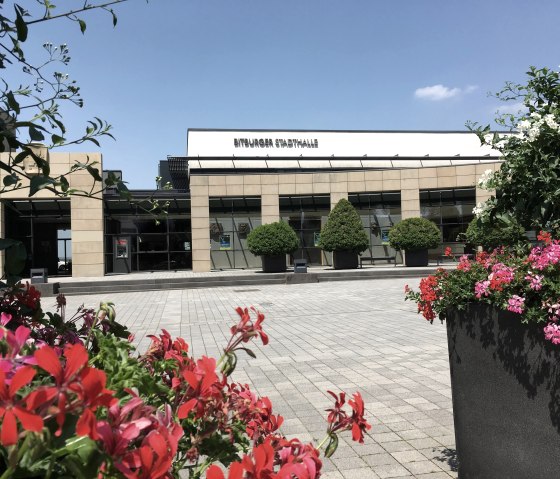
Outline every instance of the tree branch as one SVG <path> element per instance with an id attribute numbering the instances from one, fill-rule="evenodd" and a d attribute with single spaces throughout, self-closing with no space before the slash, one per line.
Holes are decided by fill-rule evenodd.
<path id="1" fill-rule="evenodd" d="M 65 17 L 67 18 L 78 13 L 90 10 L 99 9 L 104 9 L 112 5 L 122 3 L 129 0 L 114 0 L 103 4 L 95 5 L 88 5 L 84 4 L 82 8 L 64 13 L 58 15 L 50 16 L 45 16 L 42 18 L 26 22 L 27 25 L 30 25 L 46 21 Z"/>

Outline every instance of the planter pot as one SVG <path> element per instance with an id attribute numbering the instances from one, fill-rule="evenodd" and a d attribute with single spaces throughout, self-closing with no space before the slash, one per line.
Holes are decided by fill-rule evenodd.
<path id="1" fill-rule="evenodd" d="M 333 265 L 334 269 L 354 269 L 358 268 L 358 254 L 350 251 L 333 251 Z"/>
<path id="2" fill-rule="evenodd" d="M 284 254 L 279 255 L 261 256 L 263 272 L 268 273 L 284 272 L 287 270 L 286 259 L 286 255 Z"/>
<path id="3" fill-rule="evenodd" d="M 500 311 L 489 305 L 473 304 L 464 311 L 449 311 L 447 318 L 447 326 L 453 407 L 457 451 L 460 479 L 503 479 L 548 479 L 559 476 L 558 469 L 560 462 L 560 347 L 544 339 L 543 324 L 522 325 L 519 314 Z"/>
<path id="4" fill-rule="evenodd" d="M 419 249 L 417 250 L 409 250 L 405 251 L 405 265 L 408 267 L 413 267 L 428 266 L 428 249 Z"/>

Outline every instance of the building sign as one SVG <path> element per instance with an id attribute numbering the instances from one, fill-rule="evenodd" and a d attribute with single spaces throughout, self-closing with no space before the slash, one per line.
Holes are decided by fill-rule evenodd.
<path id="1" fill-rule="evenodd" d="M 274 139 L 266 138 L 234 138 L 233 143 L 235 148 L 275 148 L 279 149 L 286 148 L 291 149 L 318 148 L 319 144 L 317 139 L 290 139 L 278 138 Z"/>
<path id="2" fill-rule="evenodd" d="M 462 157 L 483 158 L 487 161 L 501 154 L 486 145 L 482 147 L 476 135 L 469 132 L 399 132 L 369 131 L 251 130 L 225 130 L 189 129 L 187 141 L 188 157 L 213 158 L 240 157 L 289 157 L 358 158 L 362 161 L 385 159 L 382 167 L 392 167 L 391 161 L 399 161 L 399 158 L 406 158 L 406 167 L 411 167 L 410 158 L 420 158 L 431 166 L 449 166 L 450 156 L 458 164 L 465 163 Z M 208 166 L 212 168 L 232 167 L 231 163 L 220 166 Z M 189 167 L 201 167 L 198 162 L 190 162 Z M 418 167 L 422 166 L 418 160 Z"/>

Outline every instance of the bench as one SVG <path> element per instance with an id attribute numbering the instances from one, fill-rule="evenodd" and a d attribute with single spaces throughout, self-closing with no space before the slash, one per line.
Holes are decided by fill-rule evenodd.
<path id="1" fill-rule="evenodd" d="M 360 268 L 364 267 L 363 266 L 363 262 L 365 261 L 369 261 L 373 265 L 375 261 L 384 261 L 393 262 L 396 267 L 396 256 L 361 256 L 359 257 L 360 263 Z"/>

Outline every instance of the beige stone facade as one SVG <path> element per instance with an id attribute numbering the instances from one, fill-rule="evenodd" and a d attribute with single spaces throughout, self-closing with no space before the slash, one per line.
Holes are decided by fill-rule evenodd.
<path id="1" fill-rule="evenodd" d="M 487 162 L 469 165 L 360 171 L 308 173 L 303 172 L 284 174 L 241 174 L 193 175 L 190 180 L 193 247 L 193 271 L 204 272 L 211 270 L 209 220 L 209 199 L 215 197 L 242 196 L 261 196 L 261 205 L 262 223 L 268 223 L 280 220 L 279 205 L 279 197 L 283 195 L 307 195 L 330 194 L 331 209 L 341 198 L 347 198 L 350 193 L 401 191 L 401 213 L 403 219 L 420 215 L 420 191 L 426 189 L 464 188 L 475 187 L 479 177 L 488 169 L 497 170 L 501 162 Z M 476 188 L 476 202 L 485 201 L 492 193 Z"/>
<path id="2" fill-rule="evenodd" d="M 80 170 L 69 174 L 70 169 L 76 162 L 94 164 L 101 174 L 102 168 L 102 157 L 100 153 L 78 153 L 50 152 L 49 157 L 51 176 L 55 177 L 66 173 L 70 188 L 94 194 L 89 197 L 74 195 L 70 197 L 72 255 L 72 268 L 73 276 L 87 277 L 98 276 L 103 276 L 105 272 L 104 261 L 104 254 L 103 203 L 100 191 L 101 187 L 87 171 Z M 0 200 L 27 200 L 39 201 L 52 200 L 56 198 L 55 194 L 45 189 L 29 198 L 29 183 L 26 179 L 21 188 L 3 193 Z M 4 222 L 5 210 L 5 205 L 3 201 L 0 204 L 0 236 L 4 238 L 5 226 Z M 7 152 L 1 155 L 1 161 L 7 162 L 9 158 Z M 6 173 L 0 170 L 0 182 Z M 3 256 L 0 265 L 3 271 Z"/>
<path id="3" fill-rule="evenodd" d="M 288 172 L 279 173 L 277 169 L 259 168 L 253 174 L 248 166 L 243 172 L 238 172 L 230 166 L 216 169 L 210 173 L 200 169 L 190 169 L 190 212 L 187 206 L 181 207 L 180 216 L 190 219 L 191 229 L 182 239 L 192 253 L 192 269 L 196 272 L 206 272 L 212 269 L 210 224 L 211 220 L 210 206 L 215 199 L 239 198 L 260 198 L 260 223 L 271 223 L 280 219 L 281 198 L 288 196 L 321 196 L 325 202 L 324 211 L 328 210 L 329 200 L 331 209 L 341 198 L 349 198 L 349 195 L 389 192 L 400 194 L 400 218 L 420 216 L 420 198 L 422 190 L 436 190 L 460 188 L 475 188 L 479 177 L 488 169 L 497 170 L 500 164 L 498 157 L 484 157 L 452 161 L 443 157 L 432 163 L 424 161 L 424 167 L 416 167 L 417 159 L 414 167 L 406 167 L 406 158 L 400 166 L 375 168 L 369 166 L 359 167 L 362 161 L 350 158 L 347 172 L 339 165 L 333 171 L 330 158 L 324 160 L 330 167 L 315 167 L 311 170 L 291 166 Z M 111 251 L 105 252 L 106 237 L 103 200 L 101 192 L 88 197 L 73 195 L 66 199 L 70 206 L 69 219 L 72 247 L 72 275 L 78 277 L 90 277 L 103 276 L 108 270 L 104 261 L 111 261 Z M 102 159 L 100 153 L 50 153 L 51 176 L 67 173 L 74 163 L 95 163 L 98 170 L 102 171 Z M 25 185 L 20 189 L 0 195 L 0 236 L 5 238 L 5 202 L 29 200 L 29 188 Z M 77 171 L 68 176 L 71 188 L 94 193 L 101 188 L 86 171 Z M 55 201 L 58 197 L 46 190 L 42 190 L 31 198 L 35 202 Z M 476 188 L 476 202 L 484 201 L 492 193 Z M 7 162 L 7 155 L 3 153 L 2 160 Z M 251 214 L 259 216 L 258 208 Z M 0 182 L 5 173 L 0 170 Z M 199 163 L 207 160 L 191 159 Z M 109 205 L 107 215 L 111 214 Z M 442 166 L 447 161 L 448 166 Z"/>

